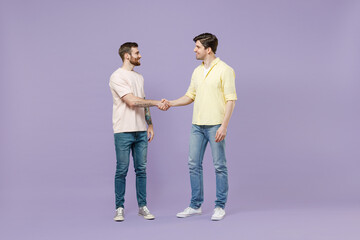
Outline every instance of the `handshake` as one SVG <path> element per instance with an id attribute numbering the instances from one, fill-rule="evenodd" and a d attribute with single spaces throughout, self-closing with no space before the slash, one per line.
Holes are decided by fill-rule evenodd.
<path id="1" fill-rule="evenodd" d="M 158 108 L 159 109 L 163 111 L 167 111 L 171 106 L 170 100 L 169 102 L 167 99 L 163 99 L 160 101 L 161 102 L 156 105 Z"/>

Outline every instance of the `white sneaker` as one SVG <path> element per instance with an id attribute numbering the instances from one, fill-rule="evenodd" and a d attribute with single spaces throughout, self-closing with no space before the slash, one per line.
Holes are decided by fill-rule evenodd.
<path id="1" fill-rule="evenodd" d="M 118 222 L 124 221 L 124 209 L 121 207 L 120 207 L 116 209 L 116 215 L 114 216 L 114 220 Z"/>
<path id="2" fill-rule="evenodd" d="M 145 206 L 139 208 L 139 212 L 138 214 L 139 216 L 143 216 L 144 218 L 148 220 L 152 220 L 155 219 L 155 216 L 151 214 L 147 207 Z"/>
<path id="3" fill-rule="evenodd" d="M 225 214 L 226 214 L 224 209 L 220 208 L 221 207 L 216 207 L 214 210 L 214 212 L 211 218 L 211 220 L 216 221 L 218 221 L 224 218 Z"/>
<path id="4" fill-rule="evenodd" d="M 188 207 L 182 212 L 178 212 L 176 216 L 179 218 L 183 218 L 195 215 L 200 215 L 202 212 L 201 207 L 197 209 L 194 209 L 190 207 Z"/>

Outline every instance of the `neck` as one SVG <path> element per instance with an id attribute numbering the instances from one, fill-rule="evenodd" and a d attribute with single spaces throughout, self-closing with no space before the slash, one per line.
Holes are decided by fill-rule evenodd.
<path id="1" fill-rule="evenodd" d="M 121 68 L 129 71 L 132 71 L 134 67 L 135 66 L 128 61 L 125 61 L 122 66 Z"/>
<path id="2" fill-rule="evenodd" d="M 216 59 L 215 55 L 213 54 L 209 54 L 211 55 L 207 55 L 204 60 L 203 63 L 204 61 L 204 66 L 206 69 L 210 67 L 211 66 L 211 62 Z"/>

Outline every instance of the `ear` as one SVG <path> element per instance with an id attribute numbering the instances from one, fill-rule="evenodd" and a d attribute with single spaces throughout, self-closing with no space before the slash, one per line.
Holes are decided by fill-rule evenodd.
<path id="1" fill-rule="evenodd" d="M 212 50 L 211 47 L 208 47 L 206 50 L 208 55 L 209 54 L 210 54 Z"/>

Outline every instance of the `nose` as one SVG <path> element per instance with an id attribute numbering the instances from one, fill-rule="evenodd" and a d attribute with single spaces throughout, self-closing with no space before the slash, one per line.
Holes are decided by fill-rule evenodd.
<path id="1" fill-rule="evenodd" d="M 193 51 L 196 52 L 196 48 L 195 47 Z"/>
<path id="2" fill-rule="evenodd" d="M 142 57 L 139 53 L 139 59 Z"/>

